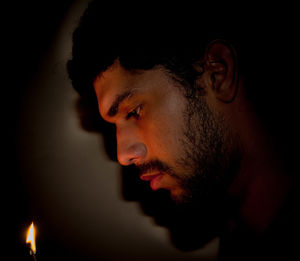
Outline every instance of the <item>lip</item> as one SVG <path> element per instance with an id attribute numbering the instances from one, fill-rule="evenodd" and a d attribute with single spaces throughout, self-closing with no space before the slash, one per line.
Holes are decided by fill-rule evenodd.
<path id="1" fill-rule="evenodd" d="M 163 175 L 162 173 L 158 173 L 154 174 L 145 174 L 140 176 L 141 179 L 145 181 L 150 181 L 150 185 L 152 190 L 154 190 L 154 191 L 159 189 L 160 187 L 160 180 L 162 179 Z"/>

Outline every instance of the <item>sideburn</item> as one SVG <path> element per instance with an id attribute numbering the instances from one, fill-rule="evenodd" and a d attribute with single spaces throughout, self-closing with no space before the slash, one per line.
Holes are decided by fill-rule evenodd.
<path id="1" fill-rule="evenodd" d="M 211 111 L 206 101 L 201 88 L 198 88 L 199 92 L 194 89 L 192 96 L 190 92 L 187 98 L 187 106 L 184 112 L 184 122 L 183 126 L 184 132 L 184 136 L 181 142 L 183 150 L 183 155 L 179 160 L 180 164 L 186 167 L 190 171 L 181 177 L 182 186 L 187 192 L 187 198 L 197 199 L 198 203 L 206 201 L 208 202 L 212 200 L 214 204 L 224 198 L 225 192 L 239 168 L 239 155 L 238 150 L 234 145 L 233 137 L 230 132 L 222 115 L 216 113 Z"/>

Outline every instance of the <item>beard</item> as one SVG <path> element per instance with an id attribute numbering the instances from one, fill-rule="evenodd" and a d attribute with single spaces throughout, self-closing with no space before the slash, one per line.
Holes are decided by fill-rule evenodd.
<path id="1" fill-rule="evenodd" d="M 182 191 L 181 193 L 174 195 L 170 195 L 176 204 L 181 205 L 198 205 L 207 204 L 218 199 L 224 199 L 227 188 L 232 181 L 240 166 L 240 155 L 238 147 L 235 144 L 233 135 L 231 134 L 222 113 L 212 112 L 207 103 L 203 94 L 194 90 L 193 94 L 186 95 L 186 107 L 183 113 L 183 123 L 181 126 L 182 137 L 179 141 L 181 151 L 180 155 L 175 161 L 175 167 L 157 159 L 137 166 L 141 175 L 148 172 L 158 171 L 167 174 L 176 179 Z M 185 170 L 180 172 L 177 170 Z"/>
<path id="2" fill-rule="evenodd" d="M 158 160 L 154 160 L 139 167 L 141 174 L 150 170 L 156 170 L 164 172 L 176 179 L 183 192 L 176 195 L 167 195 L 168 191 L 162 191 L 156 201 L 159 207 L 157 223 L 168 227 L 170 231 L 172 240 L 175 246 L 182 250 L 193 250 L 201 247 L 220 234 L 223 228 L 228 209 L 226 191 L 236 173 L 238 172 L 240 164 L 240 153 L 228 128 L 222 115 L 211 111 L 203 96 L 198 96 L 194 95 L 187 99 L 187 106 L 183 113 L 184 119 L 181 129 L 183 134 L 180 140 L 180 146 L 182 150 L 181 157 L 176 159 L 176 166 L 171 166 Z M 184 169 L 184 172 L 176 172 L 177 169 Z M 171 201 L 167 200 L 167 196 L 171 196 Z"/>
<path id="3" fill-rule="evenodd" d="M 183 112 L 184 120 L 181 127 L 183 136 L 179 141 L 181 150 L 180 157 L 175 160 L 175 166 L 171 166 L 166 163 L 159 160 L 153 160 L 147 163 L 137 166 L 141 175 L 148 172 L 157 171 L 166 173 L 177 180 L 182 191 L 182 193 L 174 195 L 171 192 L 171 197 L 177 205 L 198 205 L 206 204 L 214 199 L 224 199 L 225 191 L 238 169 L 240 160 L 238 150 L 234 145 L 233 139 L 228 127 L 226 125 L 222 115 L 211 111 L 203 96 L 194 94 L 190 98 L 186 98 L 187 104 L 185 111 Z M 178 169 L 184 170 L 184 172 L 177 172 Z"/>
<path id="4" fill-rule="evenodd" d="M 182 150 L 182 156 L 176 160 L 178 165 L 183 167 L 186 171 L 183 173 L 170 172 L 170 175 L 177 179 L 183 191 L 180 195 L 170 195 L 174 203 L 171 208 L 172 217 L 173 219 L 170 226 L 171 237 L 175 246 L 184 250 L 193 250 L 203 246 L 222 233 L 232 206 L 227 195 L 227 190 L 239 170 L 241 161 L 240 151 L 235 138 L 230 131 L 222 114 L 212 111 L 206 102 L 205 97 L 199 94 L 191 96 L 187 100 L 186 110 L 184 112 L 183 136 L 180 142 Z"/>
<path id="5" fill-rule="evenodd" d="M 183 152 L 181 157 L 177 160 L 178 164 L 186 169 L 185 173 L 172 173 L 173 177 L 177 178 L 184 192 L 181 196 L 173 199 L 179 204 L 200 205 L 215 204 L 220 205 L 226 197 L 226 190 L 238 171 L 240 164 L 240 155 L 238 147 L 235 145 L 234 138 L 227 125 L 222 113 L 212 112 L 203 96 L 199 93 L 187 98 L 187 105 L 184 114 L 183 137 L 180 141 Z"/>

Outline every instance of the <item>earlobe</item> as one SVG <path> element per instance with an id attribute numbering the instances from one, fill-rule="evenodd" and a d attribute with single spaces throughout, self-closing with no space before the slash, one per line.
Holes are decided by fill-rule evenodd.
<path id="1" fill-rule="evenodd" d="M 236 53 L 234 49 L 231 44 L 226 41 L 222 40 L 215 40 L 208 45 L 205 54 L 205 68 L 208 85 L 209 85 L 214 93 L 215 97 L 220 101 L 229 103 L 233 101 L 235 97 L 237 91 L 238 85 L 238 75 L 237 58 Z"/>

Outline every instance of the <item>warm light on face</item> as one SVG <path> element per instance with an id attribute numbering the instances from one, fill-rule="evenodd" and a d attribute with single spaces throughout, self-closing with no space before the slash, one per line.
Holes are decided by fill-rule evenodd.
<path id="1" fill-rule="evenodd" d="M 26 243 L 30 243 L 31 245 L 31 249 L 34 255 L 36 252 L 35 236 L 35 229 L 33 223 L 33 221 L 27 233 Z"/>

